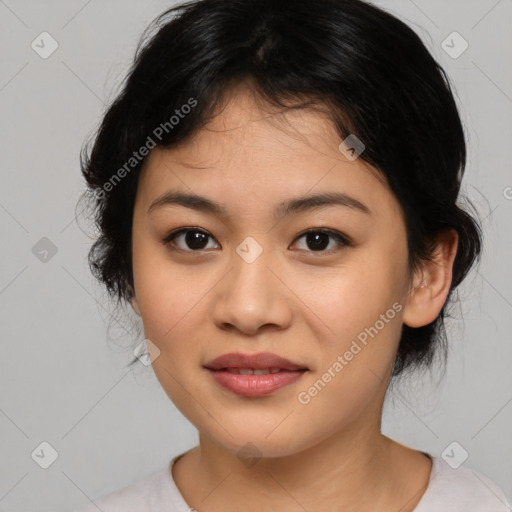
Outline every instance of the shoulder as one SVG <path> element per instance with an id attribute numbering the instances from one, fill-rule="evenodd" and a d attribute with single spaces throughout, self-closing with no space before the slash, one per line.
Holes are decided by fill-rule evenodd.
<path id="1" fill-rule="evenodd" d="M 84 508 L 78 509 L 72 512 L 98 512 L 98 510 L 105 512 L 149 512 L 151 509 L 151 504 L 152 496 L 156 489 L 162 485 L 166 475 L 166 470 L 161 470 L 135 483 L 116 490 L 95 500 Z"/>
<path id="2" fill-rule="evenodd" d="M 460 466 L 455 470 L 440 457 L 432 457 L 433 463 L 429 486 L 414 512 L 461 512 L 469 510 L 473 512 L 510 512 L 511 508 L 503 491 L 497 484 L 481 473 L 466 466 Z"/>

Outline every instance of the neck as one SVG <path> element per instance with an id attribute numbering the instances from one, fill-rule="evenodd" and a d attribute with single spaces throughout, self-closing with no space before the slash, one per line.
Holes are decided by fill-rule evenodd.
<path id="1" fill-rule="evenodd" d="M 389 468 L 391 464 L 391 441 L 380 433 L 371 435 L 367 432 L 352 432 L 345 438 L 340 436 L 322 442 L 299 453 L 283 457 L 256 459 L 253 465 L 246 465 L 236 455 L 225 451 L 210 441 L 200 437 L 197 456 L 208 489 L 219 488 L 207 499 L 214 503 L 223 504 L 222 510 L 228 511 L 227 503 L 237 504 L 250 503 L 255 505 L 255 510 L 268 510 L 270 503 L 273 510 L 296 510 L 299 503 L 305 510 L 326 511 L 341 509 L 346 512 L 367 510 L 375 510 L 376 504 L 387 500 L 389 488 Z M 233 510 L 241 509 L 236 505 Z M 198 512 L 203 512 L 199 505 Z"/>
<path id="2" fill-rule="evenodd" d="M 425 491 L 428 481 L 430 462 L 418 452 L 393 441 L 380 433 L 380 425 L 370 424 L 364 429 L 358 421 L 357 427 L 349 428 L 298 453 L 282 457 L 263 457 L 251 465 L 245 464 L 237 455 L 226 450 L 201 434 L 199 445 L 185 456 L 182 464 L 178 464 L 175 470 L 175 479 L 186 501 L 199 512 L 229 512 L 237 510 L 268 510 L 295 511 L 301 509 L 322 512 L 341 510 L 348 512 L 362 512 L 396 510 L 407 512 L 413 509 Z"/>

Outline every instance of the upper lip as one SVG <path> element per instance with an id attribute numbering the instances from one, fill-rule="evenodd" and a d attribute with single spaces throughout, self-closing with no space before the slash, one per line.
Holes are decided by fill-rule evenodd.
<path id="1" fill-rule="evenodd" d="M 231 353 L 224 354 L 205 364 L 205 367 L 212 370 L 220 370 L 230 368 L 262 369 L 277 368 L 290 371 L 303 370 L 307 370 L 307 368 L 299 364 L 294 363 L 285 358 L 269 352 L 264 352 L 255 354 Z"/>

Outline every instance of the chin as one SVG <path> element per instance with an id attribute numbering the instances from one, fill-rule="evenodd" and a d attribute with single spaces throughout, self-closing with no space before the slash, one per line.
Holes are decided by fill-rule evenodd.
<path id="1" fill-rule="evenodd" d="M 284 424 L 274 428 L 282 420 L 282 416 L 279 421 L 275 421 L 271 429 L 256 422 L 252 423 L 249 417 L 244 425 L 236 426 L 232 423 L 228 426 L 228 432 L 217 425 L 208 425 L 209 429 L 200 429 L 202 436 L 206 437 L 222 449 L 240 458 L 243 463 L 245 459 L 273 458 L 291 456 L 301 452 L 316 444 L 315 440 L 311 438 L 302 439 L 298 436 L 299 428 L 291 422 L 285 427 Z"/>

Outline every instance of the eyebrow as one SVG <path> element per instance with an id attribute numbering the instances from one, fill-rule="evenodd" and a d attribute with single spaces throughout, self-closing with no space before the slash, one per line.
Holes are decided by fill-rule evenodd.
<path id="1" fill-rule="evenodd" d="M 299 197 L 290 199 L 279 204 L 274 211 L 274 217 L 279 217 L 329 206 L 340 206 L 371 215 L 370 209 L 365 205 L 356 199 L 350 196 L 340 192 L 325 192 L 317 194 Z M 170 205 L 178 205 L 208 213 L 214 214 L 220 217 L 230 218 L 226 208 L 220 203 L 199 195 L 174 191 L 168 191 L 154 200 L 148 209 L 147 213 L 149 214 L 158 209 Z"/>

